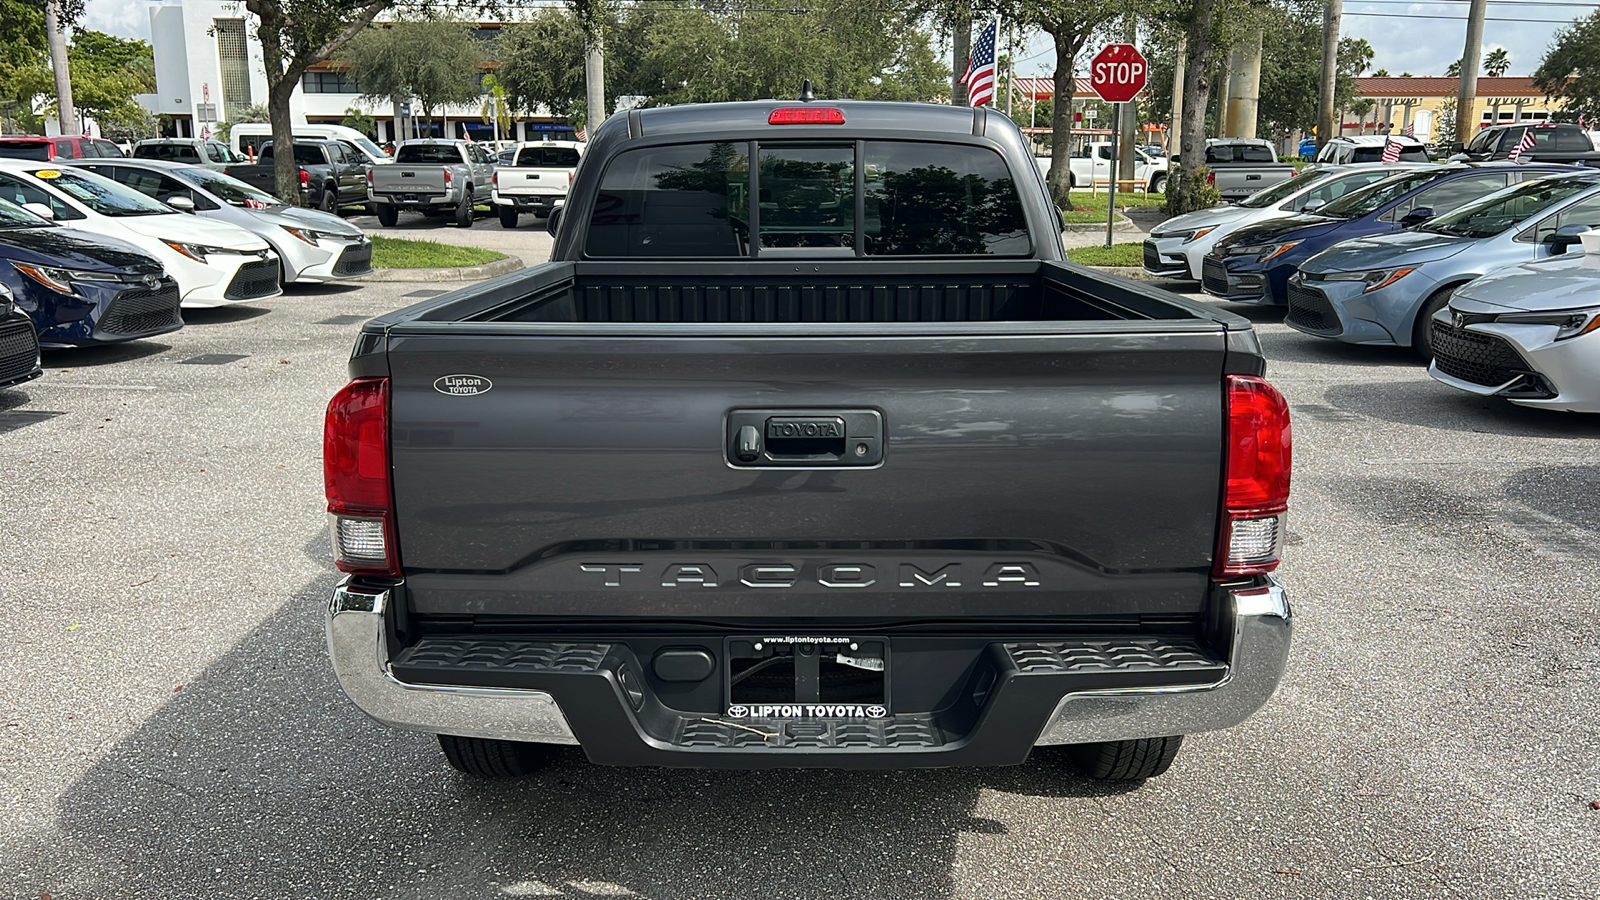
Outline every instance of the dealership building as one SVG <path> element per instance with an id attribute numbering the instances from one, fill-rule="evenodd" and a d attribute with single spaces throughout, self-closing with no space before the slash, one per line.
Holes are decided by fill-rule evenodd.
<path id="1" fill-rule="evenodd" d="M 163 127 L 168 136 L 197 137 L 209 133 L 218 122 L 236 120 L 250 105 L 266 105 L 268 91 L 260 43 L 252 34 L 241 3 L 236 0 L 171 0 L 150 6 L 151 37 L 156 73 L 157 91 L 138 98 L 151 113 L 171 122 Z M 379 142 L 429 134 L 486 141 L 494 137 L 494 126 L 483 121 L 479 104 L 449 108 L 433 122 L 417 121 L 410 104 L 378 103 L 362 98 L 358 87 L 339 64 L 325 61 L 304 74 L 291 99 L 291 110 L 296 122 L 338 124 L 354 109 L 374 117 Z M 512 134 L 501 134 L 502 139 L 538 140 L 543 136 L 572 137 L 572 128 L 564 119 L 538 115 L 513 115 Z M 483 23 L 476 27 L 479 38 L 492 41 L 500 29 L 499 23 Z"/>

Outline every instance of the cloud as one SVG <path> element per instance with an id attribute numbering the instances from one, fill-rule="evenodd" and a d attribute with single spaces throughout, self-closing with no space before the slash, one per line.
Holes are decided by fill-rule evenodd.
<path id="1" fill-rule="evenodd" d="M 82 22 L 83 27 L 120 37 L 150 40 L 150 4 L 131 0 L 86 0 L 84 16 Z"/>

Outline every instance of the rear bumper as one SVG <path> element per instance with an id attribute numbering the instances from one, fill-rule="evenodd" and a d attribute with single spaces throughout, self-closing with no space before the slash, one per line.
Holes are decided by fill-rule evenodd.
<path id="1" fill-rule="evenodd" d="M 563 205 L 565 201 L 565 194 L 507 194 L 497 190 L 492 193 L 492 203 L 497 206 L 506 206 L 513 207 L 520 211 L 525 210 L 548 211 Z"/>
<path id="2" fill-rule="evenodd" d="M 1216 633 L 1226 643 L 1220 660 L 1169 662 L 1096 662 L 1087 674 L 1068 652 L 1051 653 L 1047 644 L 991 643 L 972 676 L 974 688 L 945 711 L 826 726 L 800 733 L 777 720 L 750 718 L 731 723 L 716 715 L 668 710 L 652 692 L 635 689 L 642 666 L 625 644 L 544 644 L 510 668 L 497 670 L 477 662 L 460 666 L 476 683 L 436 683 L 397 675 L 390 639 L 391 590 L 346 579 L 332 593 L 326 633 L 334 670 L 347 695 L 370 717 L 396 728 L 469 737 L 582 745 L 592 761 L 611 764 L 755 768 L 812 766 L 862 768 L 1016 764 L 1024 761 L 1034 745 L 1083 743 L 1193 733 L 1229 727 L 1248 717 L 1271 697 L 1281 678 L 1290 648 L 1291 616 L 1285 591 L 1269 577 L 1256 585 L 1225 592 Z M 1136 678 L 1140 686 L 1106 688 L 1107 679 Z M 1197 668 L 1221 674 L 1194 684 Z"/>

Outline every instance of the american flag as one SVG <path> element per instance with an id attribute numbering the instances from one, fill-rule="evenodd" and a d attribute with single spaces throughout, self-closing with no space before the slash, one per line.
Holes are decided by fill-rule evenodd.
<path id="1" fill-rule="evenodd" d="M 209 140 L 211 137 L 211 130 L 208 126 L 204 126 L 199 137 L 204 140 Z"/>
<path id="2" fill-rule="evenodd" d="M 1384 164 L 1393 164 L 1399 161 L 1402 146 L 1400 142 L 1392 137 L 1386 139 L 1380 162 Z"/>
<path id="3" fill-rule="evenodd" d="M 1532 129 L 1527 129 L 1524 133 L 1523 137 L 1516 146 L 1509 152 L 1508 159 L 1514 161 L 1518 161 L 1524 152 L 1533 149 L 1536 143 Z"/>
<path id="4" fill-rule="evenodd" d="M 995 94 L 996 76 L 996 52 L 998 20 L 994 20 L 981 33 L 971 52 L 967 69 L 960 80 L 967 85 L 969 105 L 976 107 L 991 102 Z"/>
<path id="5" fill-rule="evenodd" d="M 1414 123 L 1408 123 L 1402 129 L 1401 134 L 1408 137 L 1414 137 L 1416 136 Z"/>
<path id="6" fill-rule="evenodd" d="M 587 140 L 586 130 L 580 126 L 575 132 L 575 137 L 578 142 L 586 142 Z"/>

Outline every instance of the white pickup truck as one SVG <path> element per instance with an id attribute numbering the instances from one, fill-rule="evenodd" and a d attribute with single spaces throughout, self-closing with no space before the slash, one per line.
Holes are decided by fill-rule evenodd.
<path id="1" fill-rule="evenodd" d="M 1109 182 L 1113 165 L 1111 144 L 1107 142 L 1092 142 L 1069 158 L 1070 186 L 1074 188 L 1090 188 L 1097 182 L 1104 184 Z M 1169 162 L 1163 158 L 1150 156 L 1135 148 L 1133 152 L 1135 161 L 1135 178 L 1144 183 L 1147 191 L 1154 193 L 1164 192 L 1168 176 Z M 1051 160 L 1048 155 L 1035 158 L 1041 174 L 1048 176 Z"/>
<path id="2" fill-rule="evenodd" d="M 503 228 L 516 228 L 519 213 L 528 212 L 538 217 L 548 217 L 555 208 L 563 204 L 584 148 L 582 143 L 558 141 L 544 141 L 518 144 L 510 165 L 499 166 L 494 176 L 492 198 Z"/>

